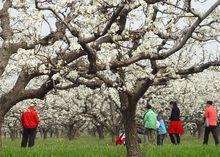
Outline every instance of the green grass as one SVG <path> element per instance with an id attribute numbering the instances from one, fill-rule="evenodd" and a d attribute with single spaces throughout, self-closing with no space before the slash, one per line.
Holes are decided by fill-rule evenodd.
<path id="1" fill-rule="evenodd" d="M 8 139 L 4 139 L 3 143 L 4 157 L 122 157 L 126 156 L 126 148 L 123 146 L 116 146 L 112 144 L 110 138 L 103 140 L 99 140 L 94 137 L 81 136 L 77 140 L 69 141 L 65 139 L 46 139 L 48 140 L 37 139 L 35 147 L 31 148 L 20 148 L 20 140 L 11 141 Z M 209 146 L 203 146 L 201 141 L 191 137 L 184 137 L 181 145 L 176 146 L 170 145 L 168 137 L 166 143 L 163 147 L 160 147 L 151 145 L 141 144 L 141 148 L 143 157 L 201 157 L 220 157 L 220 146 L 214 146 L 212 139 Z"/>

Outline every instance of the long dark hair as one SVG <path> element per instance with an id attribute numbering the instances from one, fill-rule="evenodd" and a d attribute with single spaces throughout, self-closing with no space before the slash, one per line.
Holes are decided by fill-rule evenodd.
<path id="1" fill-rule="evenodd" d="M 175 101 L 171 101 L 170 104 L 171 106 L 172 104 L 173 108 L 177 108 L 177 102 Z"/>
<path id="2" fill-rule="evenodd" d="M 213 101 L 207 101 L 208 106 L 209 105 L 213 105 Z"/>

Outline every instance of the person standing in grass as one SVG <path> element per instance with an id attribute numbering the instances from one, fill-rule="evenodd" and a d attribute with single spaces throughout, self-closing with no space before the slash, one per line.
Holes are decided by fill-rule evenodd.
<path id="1" fill-rule="evenodd" d="M 148 104 L 147 107 L 147 111 L 144 115 L 143 119 L 144 119 L 145 132 L 144 134 L 145 142 L 148 143 L 153 144 L 155 132 L 156 132 L 156 128 L 157 116 L 156 114 L 152 109 L 151 105 Z"/>
<path id="2" fill-rule="evenodd" d="M 157 132 L 157 145 L 163 145 L 164 140 L 166 136 L 167 131 L 163 118 L 163 111 L 159 111 L 157 116 L 157 120 L 159 124 L 159 126 Z"/>
<path id="3" fill-rule="evenodd" d="M 23 129 L 22 136 L 21 148 L 22 147 L 27 147 L 27 143 L 29 148 L 34 146 L 34 143 L 36 135 L 36 131 L 37 127 L 39 124 L 39 119 L 38 114 L 35 109 L 34 105 L 30 105 L 32 106 L 28 107 L 27 111 L 23 112 L 21 116 L 21 121 Z"/>
<path id="4" fill-rule="evenodd" d="M 168 131 L 170 138 L 171 142 L 174 144 L 180 144 L 180 135 L 183 134 L 183 127 L 182 123 L 180 119 L 180 110 L 177 105 L 177 102 L 175 101 L 171 101 L 170 104 L 172 107 L 171 115 L 169 119 L 171 121 L 170 124 Z"/>
<path id="5" fill-rule="evenodd" d="M 217 125 L 217 112 L 216 108 L 213 103 L 212 101 L 207 101 L 207 106 L 206 106 L 204 115 L 205 127 L 204 139 L 203 144 L 208 144 L 208 141 L 210 132 L 212 132 L 213 137 L 216 145 L 220 144 L 219 143 L 218 135 L 216 131 Z"/>

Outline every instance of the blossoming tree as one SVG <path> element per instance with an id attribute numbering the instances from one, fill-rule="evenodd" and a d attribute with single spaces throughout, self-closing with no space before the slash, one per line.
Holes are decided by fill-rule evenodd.
<path id="1" fill-rule="evenodd" d="M 170 81 L 168 85 L 164 86 L 159 86 L 156 88 L 150 88 L 145 94 L 139 102 L 137 110 L 137 115 L 142 118 L 144 113 L 146 112 L 146 105 L 147 103 L 151 104 L 153 108 L 156 112 L 162 110 L 164 111 L 164 116 L 168 119 L 170 115 L 171 107 L 169 104 L 170 101 L 176 100 L 181 111 L 181 119 L 184 123 L 185 131 L 190 132 L 194 134 L 198 133 L 198 137 L 200 137 L 203 129 L 204 123 L 203 118 L 207 99 L 208 100 L 212 100 L 216 106 L 218 111 L 220 107 L 220 95 L 219 97 L 220 83 L 218 79 L 217 79 L 220 75 L 219 71 L 213 70 L 205 70 L 202 74 L 198 74 L 194 76 L 189 77 L 185 79 Z"/>
<path id="2" fill-rule="evenodd" d="M 102 87 L 110 87 L 114 88 L 118 91 L 127 139 L 127 156 L 132 157 L 141 157 L 140 147 L 137 140 L 135 116 L 138 102 L 149 88 L 158 85 L 162 85 L 173 79 L 185 78 L 189 75 L 201 72 L 206 69 L 212 66 L 219 66 L 220 64 L 218 53 L 216 48 L 219 43 L 219 36 L 218 23 L 219 12 L 216 8 L 220 5 L 220 0 L 216 0 L 211 2 L 206 1 L 207 9 L 201 7 L 203 3 L 199 1 L 183 0 L 114 0 L 107 1 L 102 0 L 33 0 L 4 0 L 0 12 L 1 27 L 0 74 L 2 81 L 9 81 L 8 72 L 15 72 L 11 82 L 10 87 L 0 98 L 0 127 L 4 116 L 10 108 L 18 102 L 27 99 L 34 98 L 38 98 L 42 99 L 51 89 L 55 88 L 55 90 L 73 88 L 82 84 L 92 89 Z M 31 80 L 40 80 L 40 85 L 34 87 L 30 86 Z"/>

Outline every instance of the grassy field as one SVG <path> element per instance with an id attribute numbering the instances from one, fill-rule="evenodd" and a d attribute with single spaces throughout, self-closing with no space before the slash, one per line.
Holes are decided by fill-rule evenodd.
<path id="1" fill-rule="evenodd" d="M 99 140 L 94 137 L 90 137 L 82 136 L 77 139 L 73 141 L 69 141 L 65 139 L 49 139 L 45 140 L 39 139 L 36 140 L 36 144 L 34 148 L 20 148 L 20 140 L 11 141 L 8 139 L 4 139 L 4 145 L 3 143 L 4 151 L 4 157 L 125 157 L 126 153 L 126 148 L 123 146 L 116 146 L 110 142 L 110 138 L 103 140 Z M 220 146 L 214 146 L 212 139 L 209 146 L 203 146 L 201 141 L 191 137 L 184 137 L 181 145 L 176 146 L 170 145 L 168 138 L 167 139 L 164 146 L 160 147 L 151 145 L 141 144 L 141 148 L 143 157 L 220 157 Z"/>

